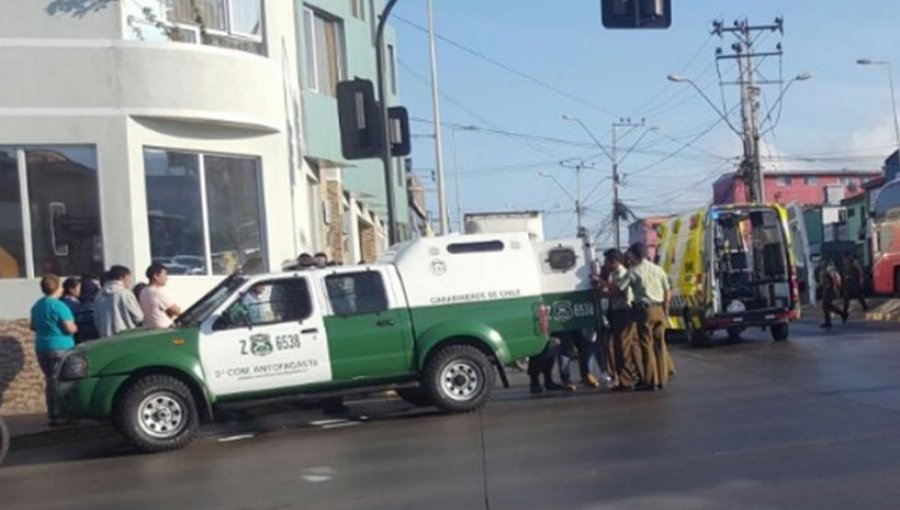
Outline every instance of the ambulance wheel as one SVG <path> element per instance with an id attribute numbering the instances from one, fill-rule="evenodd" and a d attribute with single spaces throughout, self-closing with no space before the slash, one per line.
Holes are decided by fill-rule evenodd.
<path id="1" fill-rule="evenodd" d="M 492 392 L 495 381 L 494 367 L 484 353 L 472 346 L 455 344 L 444 347 L 432 356 L 427 365 L 423 382 L 434 405 L 443 411 L 453 413 L 474 411 L 486 403 Z"/>
<path id="2" fill-rule="evenodd" d="M 733 341 L 739 341 L 743 332 L 745 328 L 741 327 L 728 327 L 727 331 L 729 339 Z"/>
<path id="3" fill-rule="evenodd" d="M 774 341 L 784 341 L 788 340 L 789 336 L 789 323 L 779 323 L 771 326 L 771 334 Z"/>
<path id="4" fill-rule="evenodd" d="M 414 388 L 405 388 L 397 389 L 396 392 L 400 398 L 410 404 L 420 407 L 425 407 L 433 405 L 433 402 L 427 390 L 421 387 Z"/>
<path id="5" fill-rule="evenodd" d="M 0 464 L 2 464 L 7 456 L 10 444 L 10 436 L 8 428 L 4 419 L 0 415 Z"/>
<path id="6" fill-rule="evenodd" d="M 199 427 L 199 417 L 193 396 L 188 386 L 178 379 L 167 375 L 148 375 L 138 379 L 127 386 L 117 402 L 113 417 L 116 428 L 128 441 L 145 453 L 155 453 L 180 449 L 189 444 Z"/>

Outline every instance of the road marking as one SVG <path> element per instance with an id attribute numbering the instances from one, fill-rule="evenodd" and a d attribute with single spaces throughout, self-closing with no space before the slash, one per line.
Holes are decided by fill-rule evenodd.
<path id="1" fill-rule="evenodd" d="M 306 481 L 312 483 L 320 483 L 329 481 L 333 479 L 337 472 L 335 469 L 323 466 L 324 467 L 316 467 L 304 469 L 301 474 L 301 478 Z"/>
<path id="2" fill-rule="evenodd" d="M 248 433 L 246 434 L 241 434 L 220 438 L 218 440 L 219 442 L 224 443 L 238 441 L 247 439 L 251 439 L 255 437 L 256 434 Z"/>
<path id="3" fill-rule="evenodd" d="M 333 424 L 347 422 L 347 419 L 326 419 L 324 420 L 318 420 L 309 422 L 310 425 L 315 426 L 320 426 Z"/>
<path id="4" fill-rule="evenodd" d="M 324 425 L 320 428 L 325 429 L 330 429 L 347 427 L 359 425 L 361 424 L 361 422 L 355 421 L 346 421 L 341 423 L 335 423 Z"/>

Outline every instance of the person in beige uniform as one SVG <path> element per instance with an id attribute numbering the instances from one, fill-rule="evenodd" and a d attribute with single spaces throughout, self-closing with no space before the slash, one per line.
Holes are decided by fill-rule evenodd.
<path id="1" fill-rule="evenodd" d="M 181 314 L 181 309 L 169 296 L 164 289 L 168 279 L 168 272 L 164 265 L 157 263 L 153 263 L 148 268 L 145 273 L 149 283 L 141 292 L 139 298 L 140 305 L 144 315 L 144 325 L 151 329 L 165 329 L 171 327 L 175 318 Z"/>
<path id="2" fill-rule="evenodd" d="M 639 384 L 641 371 L 641 354 L 637 338 L 632 309 L 634 298 L 629 271 L 624 262 L 624 258 L 619 250 L 611 249 L 604 252 L 604 278 L 597 278 L 594 283 L 600 296 L 609 297 L 608 316 L 611 329 L 609 347 L 607 355 L 609 371 L 614 378 L 612 390 L 632 390 Z"/>
<path id="3" fill-rule="evenodd" d="M 630 272 L 631 278 L 631 287 L 634 293 L 635 310 L 641 357 L 641 384 L 637 389 L 644 390 L 663 389 L 668 382 L 670 373 L 674 368 L 665 341 L 665 332 L 668 319 L 668 310 L 671 293 L 669 278 L 663 269 L 649 260 L 646 247 L 643 243 L 635 243 L 629 249 L 629 256 L 633 262 Z"/>

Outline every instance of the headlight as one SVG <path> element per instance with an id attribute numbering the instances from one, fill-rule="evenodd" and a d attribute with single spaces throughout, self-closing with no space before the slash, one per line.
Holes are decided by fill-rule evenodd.
<path id="1" fill-rule="evenodd" d="M 59 376 L 61 380 L 71 380 L 85 378 L 89 376 L 89 364 L 88 360 L 85 356 L 78 354 L 72 354 L 65 357 Z"/>

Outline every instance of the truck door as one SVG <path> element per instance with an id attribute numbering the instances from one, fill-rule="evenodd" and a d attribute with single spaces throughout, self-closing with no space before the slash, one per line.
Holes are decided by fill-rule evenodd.
<path id="1" fill-rule="evenodd" d="M 335 381 L 347 381 L 363 379 L 376 379 L 410 373 L 412 369 L 412 346 L 408 340 L 411 330 L 408 312 L 404 303 L 396 303 L 392 306 L 384 274 L 376 269 L 348 272 L 334 272 L 323 277 L 331 313 L 325 320 Z"/>
<path id="2" fill-rule="evenodd" d="M 806 288 L 808 303 L 815 303 L 815 282 L 813 266 L 811 261 L 807 231 L 805 225 L 803 211 L 802 207 L 795 202 L 790 204 L 786 207 L 788 214 L 788 224 L 790 239 L 792 253 L 798 276 L 798 281 L 803 282 Z"/>
<path id="3" fill-rule="evenodd" d="M 283 388 L 331 381 L 331 371 L 326 333 L 321 312 L 311 297 L 308 278 L 296 276 L 254 282 L 227 305 L 222 313 L 211 317 L 201 328 L 199 344 L 201 363 L 211 389 L 216 395 L 261 392 Z"/>

